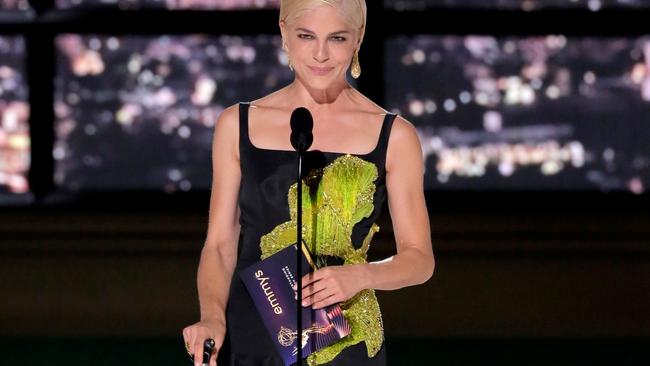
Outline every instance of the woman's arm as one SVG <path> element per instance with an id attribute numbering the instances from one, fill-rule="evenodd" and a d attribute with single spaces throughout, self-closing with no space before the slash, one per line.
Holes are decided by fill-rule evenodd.
<path id="1" fill-rule="evenodd" d="M 383 260 L 360 265 L 361 277 L 364 289 L 392 290 L 424 283 L 433 275 L 435 261 L 432 248 L 429 217 L 424 197 L 423 182 L 424 172 L 422 151 L 415 128 L 410 122 L 398 116 L 393 122 L 386 156 L 386 182 L 390 215 L 393 225 L 396 242 L 397 254 Z"/>
<path id="2" fill-rule="evenodd" d="M 201 256 L 198 268 L 197 281 L 201 320 L 210 320 L 225 324 L 225 310 L 228 299 L 230 285 L 237 258 L 237 249 L 240 230 L 238 198 L 241 176 L 239 161 L 238 105 L 233 105 L 222 112 L 217 121 L 214 131 L 212 150 L 213 172 L 207 237 L 201 252 Z"/>

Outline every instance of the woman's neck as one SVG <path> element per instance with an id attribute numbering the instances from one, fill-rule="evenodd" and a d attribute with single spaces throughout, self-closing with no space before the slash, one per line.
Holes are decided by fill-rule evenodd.
<path id="1" fill-rule="evenodd" d="M 350 102 L 351 96 L 354 91 L 347 81 L 333 85 L 327 89 L 315 89 L 309 88 L 297 78 L 287 88 L 287 99 L 293 105 L 297 105 L 306 107 L 313 113 L 328 113 L 341 109 Z"/>

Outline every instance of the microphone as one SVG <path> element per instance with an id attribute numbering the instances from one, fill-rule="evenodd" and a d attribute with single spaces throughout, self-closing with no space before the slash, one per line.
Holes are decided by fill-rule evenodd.
<path id="1" fill-rule="evenodd" d="M 303 107 L 300 107 L 295 109 L 292 113 L 290 121 L 291 131 L 290 141 L 294 149 L 300 153 L 303 153 L 307 151 L 313 142 L 313 119 L 309 110 Z"/>

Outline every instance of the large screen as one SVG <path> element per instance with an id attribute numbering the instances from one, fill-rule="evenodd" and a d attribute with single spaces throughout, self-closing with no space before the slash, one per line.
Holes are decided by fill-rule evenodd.
<path id="1" fill-rule="evenodd" d="M 281 36 L 217 36 L 197 35 L 175 36 L 121 36 L 62 34 L 56 38 L 57 60 L 55 86 L 55 120 L 56 140 L 53 153 L 55 160 L 55 183 L 66 190 L 95 190 L 148 189 L 169 192 L 209 189 L 211 181 L 211 145 L 214 123 L 224 108 L 237 102 L 257 99 L 290 83 L 294 76 L 287 66 L 286 54 L 281 48 Z"/>
<path id="2" fill-rule="evenodd" d="M 28 193 L 29 189 L 27 177 L 30 165 L 29 108 L 28 98 L 29 98 L 25 72 L 26 57 L 24 37 L 20 36 L 0 36 L 0 201 L 8 194 Z"/>
<path id="3" fill-rule="evenodd" d="M 425 185 L 427 189 L 570 190 L 644 192 L 650 181 L 650 54 L 650 37 L 612 38 L 569 38 L 561 35 L 498 38 L 484 35 L 394 36 L 386 42 L 385 106 L 404 116 L 417 127 L 426 159 Z"/>
<path id="4" fill-rule="evenodd" d="M 383 0 L 386 8 L 404 11 L 423 10 L 433 8 L 465 8 L 488 9 L 518 10 L 529 11 L 541 9 L 548 9 L 581 8 L 596 11 L 606 8 L 641 8 L 650 6 L 650 2 L 646 0 Z"/>
<path id="5" fill-rule="evenodd" d="M 123 9 L 156 9 L 179 10 L 237 10 L 254 9 L 279 8 L 280 0 L 109 0 L 56 0 L 56 6 L 60 9 L 83 8 L 112 7 Z"/>

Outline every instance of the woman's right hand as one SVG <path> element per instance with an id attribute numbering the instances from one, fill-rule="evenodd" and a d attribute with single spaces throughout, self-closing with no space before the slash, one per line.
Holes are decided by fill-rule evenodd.
<path id="1" fill-rule="evenodd" d="M 194 356 L 194 366 L 202 366 L 203 344 L 206 339 L 211 338 L 215 341 L 215 346 L 210 357 L 209 366 L 217 366 L 216 359 L 225 337 L 226 327 L 225 323 L 223 321 L 215 320 L 202 320 L 184 328 L 182 332 L 185 343 L 190 345 L 191 352 Z"/>

